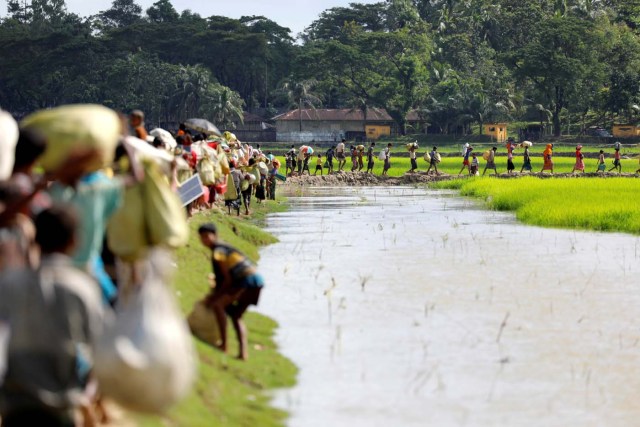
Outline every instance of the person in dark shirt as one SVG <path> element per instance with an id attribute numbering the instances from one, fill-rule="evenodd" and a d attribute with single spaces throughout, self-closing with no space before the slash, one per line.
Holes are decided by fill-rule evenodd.
<path id="1" fill-rule="evenodd" d="M 221 242 L 218 238 L 217 229 L 214 224 L 208 223 L 199 227 L 198 231 L 202 244 L 212 251 L 212 264 L 216 286 L 207 299 L 208 306 L 212 309 L 218 322 L 221 340 L 219 347 L 223 352 L 227 352 L 226 315 L 231 318 L 238 339 L 239 347 L 238 358 L 245 361 L 248 357 L 248 348 L 246 327 L 241 319 L 249 305 L 257 305 L 264 282 L 261 276 L 257 273 L 256 268 L 246 256 L 232 246 Z"/>
<path id="2" fill-rule="evenodd" d="M 326 151 L 326 160 L 328 167 L 328 173 L 332 173 L 333 171 L 333 160 L 335 156 L 335 146 L 332 146 L 331 148 Z"/>

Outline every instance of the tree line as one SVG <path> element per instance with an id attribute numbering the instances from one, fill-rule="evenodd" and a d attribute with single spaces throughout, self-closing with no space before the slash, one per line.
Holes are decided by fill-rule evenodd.
<path id="1" fill-rule="evenodd" d="M 243 110 L 260 111 L 267 117 L 282 109 L 303 107 L 346 108 L 368 111 L 384 107 L 403 130 L 412 131 L 405 119 L 410 111 L 417 111 L 440 133 L 469 133 L 473 126 L 496 121 L 537 121 L 550 124 L 557 136 L 566 124 L 585 126 L 615 122 L 636 123 L 640 109 L 640 4 L 623 0 L 391 0 L 327 9 L 299 35 L 260 15 L 235 19 L 219 16 L 203 17 L 195 11 L 178 12 L 169 0 L 159 0 L 145 11 L 132 0 L 114 0 L 110 8 L 86 19 L 67 10 L 64 0 L 9 0 L 7 15 L 0 21 L 0 106 L 18 115 L 61 104 L 76 102 L 97 102 L 125 111 L 138 108 L 146 111 L 150 122 L 161 123 L 176 122 L 192 116 L 207 117 L 224 127 L 239 119 Z"/>

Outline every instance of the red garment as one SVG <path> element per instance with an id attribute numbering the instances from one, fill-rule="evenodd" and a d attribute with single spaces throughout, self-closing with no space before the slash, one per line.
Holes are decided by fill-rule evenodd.
<path id="1" fill-rule="evenodd" d="M 195 169 L 197 165 L 197 155 L 193 152 L 186 152 L 183 154 L 183 158 L 188 162 L 189 166 L 193 169 Z"/>
<path id="2" fill-rule="evenodd" d="M 575 169 L 584 171 L 585 167 L 584 165 L 583 156 L 581 152 L 581 150 L 576 150 L 576 158 Z"/>
<path id="3" fill-rule="evenodd" d="M 203 194 L 198 200 L 199 202 L 204 203 L 209 203 L 210 201 L 210 191 L 208 187 L 203 185 L 202 187 L 203 193 Z"/>

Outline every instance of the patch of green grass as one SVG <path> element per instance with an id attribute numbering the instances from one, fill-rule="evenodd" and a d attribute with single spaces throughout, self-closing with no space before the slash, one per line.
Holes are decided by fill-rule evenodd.
<path id="1" fill-rule="evenodd" d="M 534 177 L 525 177 L 518 179 L 484 179 L 480 178 L 457 180 L 446 183 L 432 183 L 431 188 L 459 188 L 462 195 L 484 199 L 490 208 L 498 210 L 515 211 L 518 219 L 529 224 L 544 226 L 605 231 L 615 231 L 640 234 L 640 204 L 637 199 L 640 192 L 640 180 L 623 178 L 545 179 Z"/>
<path id="2" fill-rule="evenodd" d="M 279 426 L 284 424 L 287 414 L 270 406 L 269 390 L 293 386 L 298 371 L 293 363 L 279 354 L 273 338 L 277 324 L 267 317 L 249 312 L 245 317 L 249 335 L 249 349 L 250 359 L 246 362 L 236 360 L 237 348 L 233 331 L 229 329 L 230 347 L 229 355 L 225 355 L 207 345 L 196 341 L 196 346 L 199 359 L 199 372 L 197 382 L 191 394 L 164 417 L 141 417 L 136 419 L 141 427 L 177 426 L 181 427 L 240 426 Z M 208 277 L 212 270 L 209 251 L 200 244 L 196 229 L 204 222 L 216 223 L 221 238 L 241 250 L 256 262 L 258 258 L 258 246 L 274 243 L 277 239 L 259 228 L 254 223 L 263 219 L 267 213 L 285 209 L 284 203 L 268 201 L 260 205 L 254 204 L 251 218 L 231 216 L 217 209 L 196 215 L 190 221 L 191 237 L 188 245 L 177 252 L 178 268 L 175 286 L 181 308 L 186 315 L 195 303 L 208 292 Z"/>

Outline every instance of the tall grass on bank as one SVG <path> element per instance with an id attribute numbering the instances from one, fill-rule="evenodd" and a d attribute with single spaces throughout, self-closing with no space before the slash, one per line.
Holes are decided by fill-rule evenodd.
<path id="1" fill-rule="evenodd" d="M 464 179 L 432 184 L 432 188 L 451 189 L 459 189 L 462 195 L 483 199 L 491 209 L 507 211 L 515 211 L 518 219 L 525 223 L 542 226 L 608 231 L 615 231 L 640 234 L 640 203 L 637 198 L 640 193 L 640 180 L 624 178 L 542 179 L 532 177 L 525 177 L 517 179 Z"/>
<path id="2" fill-rule="evenodd" d="M 149 427 L 272 426 L 283 426 L 287 414 L 270 406 L 270 398 L 266 392 L 278 388 L 289 387 L 294 384 L 297 370 L 293 363 L 279 354 L 273 338 L 277 324 L 267 317 L 250 312 L 245 316 L 249 335 L 249 347 L 250 359 L 246 362 L 236 360 L 237 349 L 234 331 L 229 327 L 230 352 L 228 356 L 200 342 L 195 342 L 199 359 L 199 371 L 197 381 L 191 395 L 168 413 L 166 417 L 141 417 L 136 420 L 140 426 Z M 208 291 L 208 276 L 212 270 L 209 251 L 200 244 L 197 229 L 203 222 L 214 222 L 217 226 L 222 239 L 238 248 L 253 260 L 257 262 L 259 246 L 277 242 L 274 237 L 252 224 L 255 219 L 264 217 L 266 213 L 284 209 L 281 204 L 269 201 L 260 205 L 254 203 L 252 219 L 227 215 L 217 210 L 196 215 L 190 220 L 191 236 L 188 246 L 177 252 L 178 272 L 176 277 L 175 290 L 183 312 L 188 313 L 195 302 L 203 297 Z"/>

